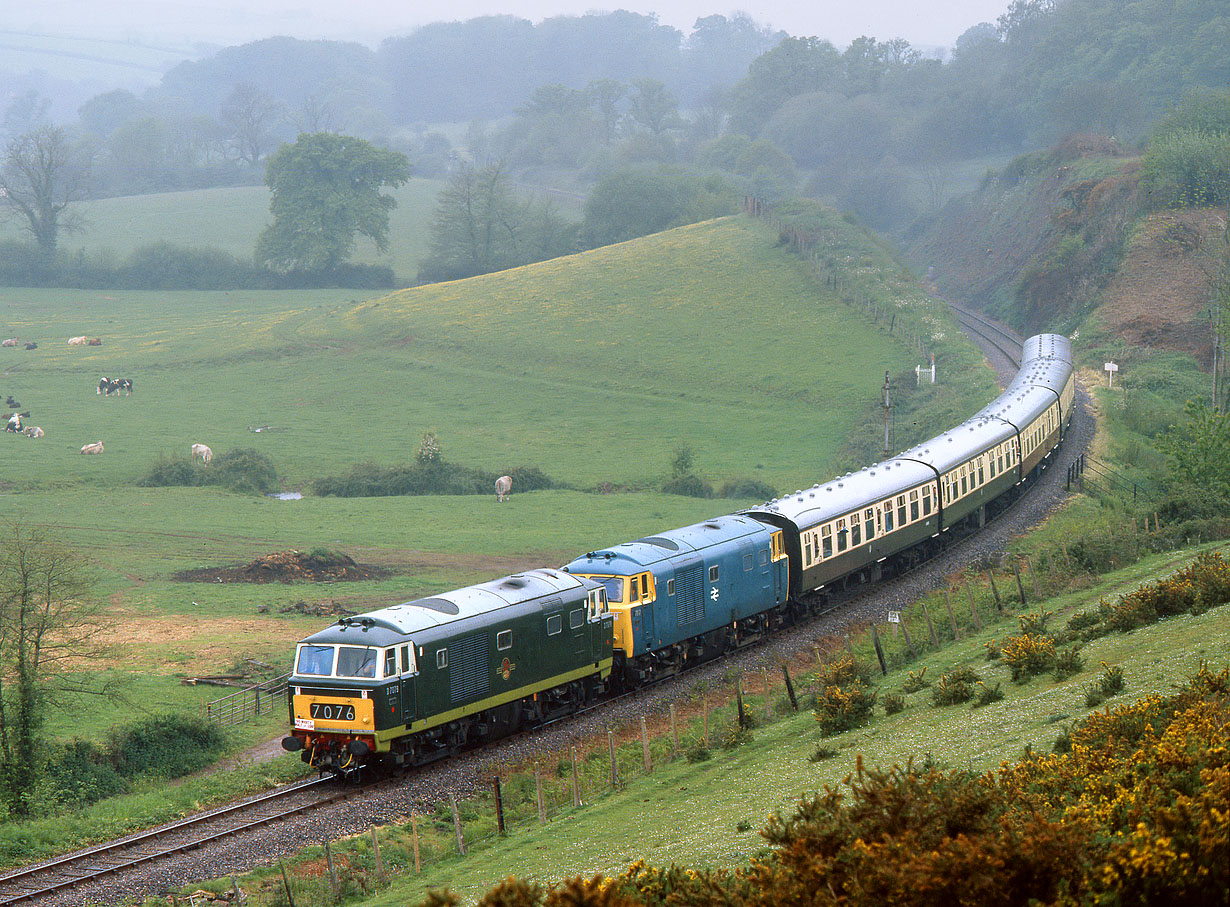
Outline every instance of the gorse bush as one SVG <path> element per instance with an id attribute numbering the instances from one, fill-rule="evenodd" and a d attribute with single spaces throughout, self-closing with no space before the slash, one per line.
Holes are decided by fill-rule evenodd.
<path id="1" fill-rule="evenodd" d="M 975 693 L 975 685 L 981 683 L 981 678 L 973 669 L 966 666 L 962 666 L 945 673 L 935 685 L 932 690 L 932 702 L 938 706 L 959 704 L 970 701 Z"/>
<path id="2" fill-rule="evenodd" d="M 831 685 L 827 686 L 817 695 L 817 705 L 814 713 L 823 734 L 828 735 L 840 733 L 865 724 L 871 718 L 877 695 L 856 678 L 841 686 Z"/>

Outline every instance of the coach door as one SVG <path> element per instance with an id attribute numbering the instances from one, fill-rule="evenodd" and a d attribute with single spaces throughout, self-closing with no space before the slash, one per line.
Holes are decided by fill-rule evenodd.
<path id="1" fill-rule="evenodd" d="M 416 700 L 416 684 L 414 679 L 417 673 L 415 659 L 415 651 L 413 645 L 408 644 L 398 647 L 398 664 L 400 668 L 400 678 L 402 713 L 402 719 L 407 727 L 414 721 L 417 715 Z"/>

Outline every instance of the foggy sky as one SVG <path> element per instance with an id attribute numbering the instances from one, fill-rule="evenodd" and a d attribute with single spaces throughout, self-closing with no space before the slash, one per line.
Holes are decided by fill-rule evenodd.
<path id="1" fill-rule="evenodd" d="M 236 44 L 276 35 L 358 41 L 374 46 L 383 38 L 407 32 L 428 22 L 462 20 L 484 15 L 509 14 L 536 21 L 555 15 L 578 15 L 622 9 L 658 16 L 659 21 L 688 33 L 697 17 L 745 11 L 757 22 L 795 35 L 824 37 L 841 47 L 862 34 L 885 40 L 902 36 L 916 46 L 951 46 L 964 30 L 981 22 L 994 22 L 1011 0 L 753 0 L 741 6 L 724 6 L 722 0 L 637 0 L 606 5 L 590 5 L 587 0 L 453 0 L 447 3 L 428 3 L 423 0 L 129 0 L 42 0 L 8 5 L 2 30 L 56 35 L 181 44 Z"/>

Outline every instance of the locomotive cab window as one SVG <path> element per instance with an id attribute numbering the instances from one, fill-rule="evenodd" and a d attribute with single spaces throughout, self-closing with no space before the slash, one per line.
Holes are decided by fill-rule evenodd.
<path id="1" fill-rule="evenodd" d="M 504 651 L 512 648 L 513 636 L 513 631 L 511 629 L 498 632 L 496 636 L 496 646 L 498 651 Z"/>
<path id="2" fill-rule="evenodd" d="M 397 652 L 396 648 L 390 648 L 385 651 L 384 666 L 384 678 L 397 677 Z"/>
<path id="3" fill-rule="evenodd" d="M 641 579 L 638 575 L 637 577 L 632 577 L 630 581 L 630 595 L 629 599 L 630 603 L 636 603 L 640 601 L 641 597 Z"/>
<path id="4" fill-rule="evenodd" d="M 547 617 L 547 636 L 556 635 L 562 632 L 562 615 L 555 614 Z"/>
<path id="5" fill-rule="evenodd" d="M 376 650 L 370 647 L 346 646 L 339 646 L 337 669 L 337 677 L 373 678 L 376 676 L 377 660 Z"/>
<path id="6" fill-rule="evenodd" d="M 295 673 L 303 675 L 328 676 L 332 674 L 335 650 L 333 646 L 301 645 Z"/>
<path id="7" fill-rule="evenodd" d="M 403 673 L 412 673 L 416 671 L 414 659 L 414 651 L 412 646 L 407 645 L 401 647 L 401 668 Z"/>
<path id="8" fill-rule="evenodd" d="M 446 647 L 445 649 L 436 650 L 436 655 L 437 669 L 444 669 L 448 667 L 448 653 Z"/>

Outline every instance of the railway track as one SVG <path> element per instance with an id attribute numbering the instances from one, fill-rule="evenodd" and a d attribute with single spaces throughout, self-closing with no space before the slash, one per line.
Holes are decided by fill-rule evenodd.
<path id="1" fill-rule="evenodd" d="M 195 815 L 115 841 L 92 847 L 0 875 L 0 907 L 30 902 L 55 893 L 62 893 L 105 876 L 126 871 L 163 858 L 184 853 L 250 830 L 295 818 L 313 810 L 365 793 L 372 785 L 339 785 L 330 777 L 288 785 L 222 808 Z"/>
<path id="2" fill-rule="evenodd" d="M 1018 334 L 992 321 L 981 314 L 962 305 L 949 301 L 949 305 L 957 315 L 959 326 L 968 333 L 980 338 L 1008 363 L 1014 371 L 1020 369 L 1020 359 L 1023 340 Z"/>

